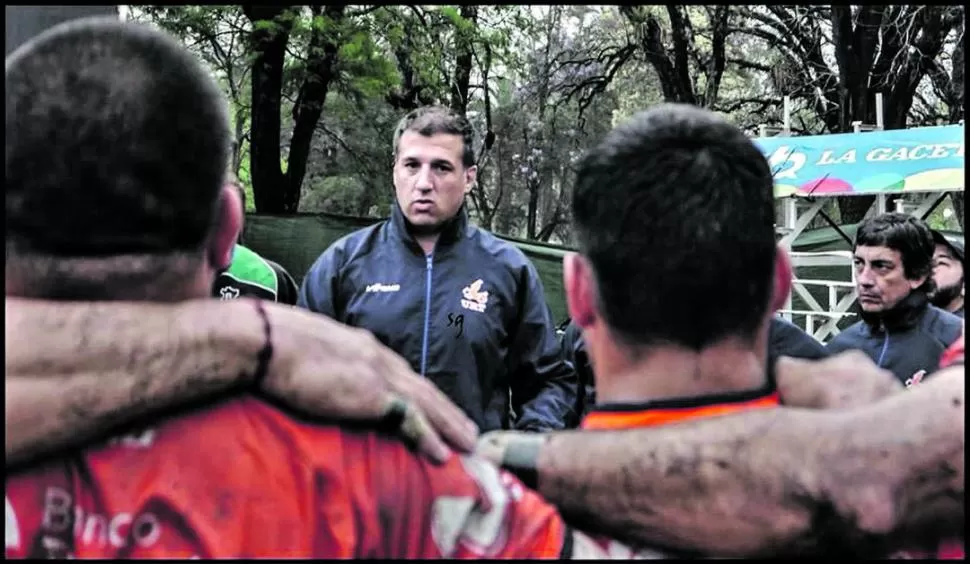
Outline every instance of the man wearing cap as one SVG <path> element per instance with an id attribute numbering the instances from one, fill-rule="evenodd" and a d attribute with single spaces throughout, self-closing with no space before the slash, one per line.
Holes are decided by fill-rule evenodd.
<path id="1" fill-rule="evenodd" d="M 932 234 L 935 244 L 933 259 L 933 276 L 936 286 L 936 290 L 933 294 L 931 300 L 934 305 L 964 319 L 964 255 L 964 238 L 950 237 L 944 236 L 940 231 L 932 230 Z"/>

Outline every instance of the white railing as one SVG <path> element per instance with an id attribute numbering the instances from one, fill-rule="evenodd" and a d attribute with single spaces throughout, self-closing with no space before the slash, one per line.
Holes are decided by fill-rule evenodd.
<path id="1" fill-rule="evenodd" d="M 791 299 L 787 308 L 779 311 L 782 316 L 796 324 L 802 326 L 806 332 L 820 342 L 824 342 L 831 336 L 837 335 L 839 331 L 838 324 L 842 319 L 856 316 L 848 310 L 856 300 L 855 286 L 853 282 L 843 281 L 803 279 L 795 278 L 792 283 L 793 295 L 797 295 L 805 302 L 809 309 L 805 310 L 796 310 L 791 308 Z M 823 306 L 806 288 L 812 286 L 816 287 L 823 286 L 827 288 L 827 307 Z M 816 318 L 822 318 L 821 325 L 816 322 Z M 804 318 L 804 323 L 798 323 L 802 318 Z"/>

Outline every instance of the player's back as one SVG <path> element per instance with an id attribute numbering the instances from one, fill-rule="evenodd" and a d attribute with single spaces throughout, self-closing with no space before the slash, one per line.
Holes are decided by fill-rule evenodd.
<path id="1" fill-rule="evenodd" d="M 197 412 L 173 418 L 138 433 L 9 475 L 6 480 L 6 557 L 38 557 L 71 553 L 79 557 L 318 557 L 559 556 L 565 531 L 556 511 L 509 477 L 476 458 L 455 457 L 441 468 L 425 462 L 396 441 L 373 433 L 298 421 L 253 397 L 240 397 Z"/>

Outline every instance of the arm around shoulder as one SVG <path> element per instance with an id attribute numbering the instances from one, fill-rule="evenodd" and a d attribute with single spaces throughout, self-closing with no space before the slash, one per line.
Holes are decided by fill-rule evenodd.
<path id="1" fill-rule="evenodd" d="M 64 447 L 77 444 L 154 409 L 160 409 L 246 384 L 255 371 L 257 355 L 265 341 L 260 315 L 250 300 L 196 300 L 176 305 L 114 302 L 98 303 L 49 302 L 8 298 L 5 305 L 6 321 L 5 339 L 6 443 L 7 465 L 17 463 Z"/>

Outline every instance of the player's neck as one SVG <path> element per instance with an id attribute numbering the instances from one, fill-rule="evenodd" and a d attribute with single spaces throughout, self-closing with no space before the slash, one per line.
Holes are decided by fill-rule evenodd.
<path id="1" fill-rule="evenodd" d="M 129 272 L 101 269 L 94 265 L 89 272 L 76 271 L 59 277 L 23 277 L 11 276 L 8 268 L 5 284 L 5 295 L 12 297 L 61 301 L 130 301 L 171 303 L 211 297 L 215 273 L 207 268 L 165 271 L 166 270 L 142 271 L 135 267 Z"/>
<path id="2" fill-rule="evenodd" d="M 960 310 L 964 305 L 964 296 L 957 296 L 947 305 L 946 310 L 950 312 L 956 312 Z"/>
<path id="3" fill-rule="evenodd" d="M 439 233 L 431 233 L 433 234 L 415 235 L 415 239 L 418 244 L 424 253 L 427 255 L 431 254 L 434 250 L 439 237 Z"/>
<path id="4" fill-rule="evenodd" d="M 602 350 L 599 359 L 593 358 L 598 403 L 636 403 L 666 399 L 694 397 L 728 392 L 756 390 L 765 386 L 765 353 L 757 354 L 758 348 L 731 338 L 699 352 L 671 346 L 658 347 L 636 355 L 613 346 L 613 351 Z M 591 357 L 597 356 L 590 350 Z"/>

